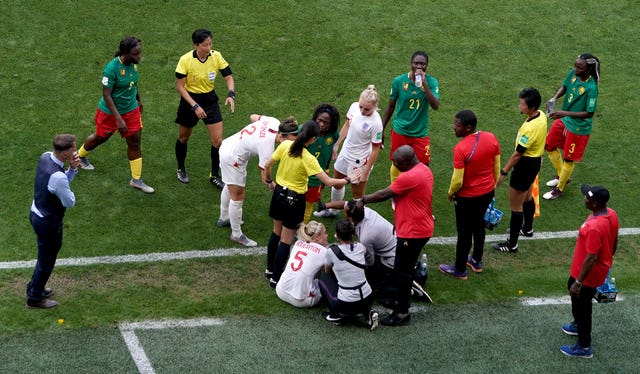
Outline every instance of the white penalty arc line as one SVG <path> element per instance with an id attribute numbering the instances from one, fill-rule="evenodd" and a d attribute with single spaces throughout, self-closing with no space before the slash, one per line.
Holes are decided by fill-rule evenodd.
<path id="1" fill-rule="evenodd" d="M 137 263 L 195 259 L 200 258 L 225 257 L 239 255 L 247 256 L 254 255 L 258 255 L 266 253 L 266 247 L 255 247 L 251 248 L 230 248 L 206 250 L 197 250 L 180 252 L 150 253 L 135 255 L 107 256 L 68 258 L 59 258 L 56 262 L 56 266 L 82 266 L 102 264 Z M 520 240 L 543 240 L 563 238 L 573 238 L 577 237 L 577 231 L 558 231 L 554 232 L 536 232 L 533 238 L 521 237 Z M 0 262 L 0 270 L 5 269 L 14 269 L 33 268 L 37 260 L 30 260 L 28 261 L 20 261 Z M 428 245 L 451 245 L 456 243 L 458 237 L 434 237 L 429 240 Z M 635 235 L 640 235 L 640 228 L 622 228 L 618 231 L 620 236 Z M 507 234 L 495 235 L 486 235 L 486 241 L 491 242 L 504 240 Z"/>
<path id="2" fill-rule="evenodd" d="M 180 327 L 189 327 L 218 326 L 224 324 L 224 321 L 220 319 L 203 318 L 188 320 L 169 320 L 147 321 L 124 323 L 120 323 L 119 327 L 121 334 L 140 373 L 145 374 L 156 374 L 147 355 L 134 330 L 141 330 L 164 329 Z"/>

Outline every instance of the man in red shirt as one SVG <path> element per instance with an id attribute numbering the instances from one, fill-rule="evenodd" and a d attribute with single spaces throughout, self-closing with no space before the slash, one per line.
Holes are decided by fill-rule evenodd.
<path id="1" fill-rule="evenodd" d="M 610 269 L 617 246 L 619 223 L 617 213 L 606 205 L 610 196 L 608 190 L 601 186 L 592 186 L 584 184 L 581 187 L 586 208 L 592 211 L 579 230 L 568 280 L 568 287 L 571 298 L 574 321 L 563 325 L 561 330 L 569 335 L 578 336 L 578 342 L 574 345 L 560 346 L 561 352 L 567 356 L 588 358 L 592 358 L 591 340 L 592 318 L 592 299 L 598 287 L 603 284 Z"/>
<path id="2" fill-rule="evenodd" d="M 397 291 L 395 297 L 397 304 L 394 308 L 393 313 L 381 320 L 381 324 L 389 326 L 405 325 L 410 322 L 409 306 L 414 266 L 422 250 L 428 241 L 433 236 L 434 224 L 432 205 L 433 175 L 429 167 L 419 161 L 412 147 L 408 145 L 404 145 L 395 150 L 392 155 L 392 161 L 394 165 L 401 173 L 388 187 L 364 196 L 360 201 L 364 204 L 383 201 L 391 198 L 395 198 L 395 205 L 394 220 L 397 238 L 396 255 L 394 266 L 394 281 Z"/>
<path id="3" fill-rule="evenodd" d="M 467 279 L 466 266 L 470 267 L 472 271 L 478 273 L 482 272 L 482 262 L 485 239 L 485 226 L 484 215 L 494 196 L 494 188 L 500 174 L 500 147 L 497 139 L 493 133 L 477 130 L 477 116 L 470 110 L 462 110 L 455 115 L 453 129 L 456 136 L 462 139 L 455 146 L 453 152 L 453 163 L 454 169 L 448 193 L 449 200 L 454 203 L 456 218 L 457 239 L 456 250 L 456 259 L 454 265 L 442 264 L 438 267 L 443 273 L 451 275 L 463 280 Z M 471 249 L 473 245 L 473 253 L 469 256 Z"/>

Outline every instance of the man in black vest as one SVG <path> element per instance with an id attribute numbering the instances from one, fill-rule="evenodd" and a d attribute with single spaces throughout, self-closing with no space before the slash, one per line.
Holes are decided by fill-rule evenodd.
<path id="1" fill-rule="evenodd" d="M 62 245 L 63 231 L 63 219 L 66 209 L 75 206 L 75 195 L 70 189 L 69 185 L 77 173 L 80 160 L 76 151 L 76 139 L 74 135 L 67 134 L 55 135 L 53 143 L 54 152 L 45 152 L 39 159 L 34 182 L 34 198 L 31 205 L 30 214 L 30 221 L 37 236 L 38 252 L 38 257 L 31 280 L 27 286 L 27 307 L 32 308 L 50 309 L 59 306 L 56 301 L 48 299 L 53 294 L 53 290 L 45 287 L 54 267 L 58 253 Z M 69 168 L 65 172 L 64 165 L 67 160 L 69 164 Z"/>

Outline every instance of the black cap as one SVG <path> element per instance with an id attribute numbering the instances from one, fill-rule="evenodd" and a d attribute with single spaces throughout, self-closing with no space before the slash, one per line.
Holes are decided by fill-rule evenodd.
<path id="1" fill-rule="evenodd" d="M 582 193 L 590 200 L 597 202 L 604 205 L 609 201 L 610 195 L 608 190 L 604 187 L 600 185 L 596 185 L 592 186 L 587 184 L 582 184 L 581 189 Z"/>

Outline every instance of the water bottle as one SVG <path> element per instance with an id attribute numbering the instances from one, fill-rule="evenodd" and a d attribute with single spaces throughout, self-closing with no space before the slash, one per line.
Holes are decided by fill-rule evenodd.
<path id="1" fill-rule="evenodd" d="M 551 99 L 548 104 L 549 104 L 546 113 L 548 117 L 552 111 L 553 112 L 555 108 L 555 99 Z"/>
<path id="2" fill-rule="evenodd" d="M 415 274 L 414 280 L 423 287 L 425 286 L 428 276 L 427 267 L 428 263 L 427 256 L 426 254 L 423 254 L 421 258 L 416 265 Z"/>
<path id="3" fill-rule="evenodd" d="M 417 87 L 421 87 L 422 85 L 422 76 L 419 74 L 415 74 L 415 84 Z"/>

